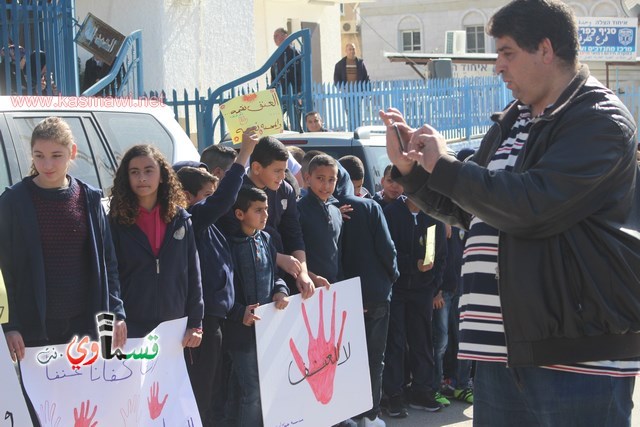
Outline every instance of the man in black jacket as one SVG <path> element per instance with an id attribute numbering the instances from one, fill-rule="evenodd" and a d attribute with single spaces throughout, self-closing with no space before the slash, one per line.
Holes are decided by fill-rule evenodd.
<path id="1" fill-rule="evenodd" d="M 334 73 L 334 84 L 345 91 L 351 91 L 358 92 L 365 89 L 364 84 L 369 82 L 370 80 L 364 61 L 356 56 L 356 48 L 354 43 L 348 43 L 345 49 L 347 55 L 335 64 Z M 352 131 L 362 124 L 362 110 L 361 100 L 356 98 L 353 103 L 355 107 L 352 112 L 346 111 L 346 100 L 345 103 L 345 110 L 348 115 L 348 130 Z"/>
<path id="2" fill-rule="evenodd" d="M 290 125 L 291 130 L 302 131 L 301 120 L 301 114 L 299 101 L 302 88 L 302 75 L 301 58 L 290 63 L 293 59 L 301 56 L 299 52 L 292 45 L 288 45 L 270 69 L 272 87 L 278 88 L 281 95 L 281 102 L 283 113 L 288 112 Z M 275 30 L 273 35 L 274 43 L 279 47 L 289 35 L 287 31 L 283 28 L 279 28 Z"/>
<path id="3" fill-rule="evenodd" d="M 465 291 L 460 301 L 461 323 L 459 358 L 477 360 L 474 396 L 474 425 L 508 426 L 516 421 L 525 425 L 630 425 L 634 381 L 640 370 L 640 187 L 637 182 L 636 144 L 637 131 L 633 118 L 619 99 L 578 64 L 577 24 L 570 8 L 558 0 L 514 0 L 493 15 L 487 30 L 495 39 L 498 56 L 496 68 L 517 100 L 493 118 L 495 123 L 485 136 L 476 155 L 462 163 L 448 154 L 444 137 L 428 125 L 413 131 L 396 109 L 380 113 L 387 126 L 387 152 L 395 166 L 393 176 L 420 207 L 434 217 L 469 230 L 462 270 Z M 403 153 L 394 125 L 406 145 Z"/>

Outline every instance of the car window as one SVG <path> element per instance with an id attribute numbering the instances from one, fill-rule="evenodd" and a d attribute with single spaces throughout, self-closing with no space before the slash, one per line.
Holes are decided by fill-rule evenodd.
<path id="1" fill-rule="evenodd" d="M 371 179 L 375 187 L 374 191 L 381 191 L 381 181 L 385 167 L 390 163 L 385 146 L 367 146 L 363 147 L 364 155 L 367 159 L 363 159 L 367 169 L 366 173 L 371 174 Z"/>
<path id="2" fill-rule="evenodd" d="M 91 143 L 100 181 L 101 181 L 102 187 L 106 195 L 110 194 L 110 190 L 115 176 L 115 166 L 111 160 L 108 153 L 99 136 L 94 123 L 90 118 L 85 117 L 83 121 L 87 137 Z"/>
<path id="3" fill-rule="evenodd" d="M 96 169 L 93 154 L 88 142 L 83 126 L 79 117 L 63 117 L 65 121 L 69 124 L 73 134 L 75 142 L 78 148 L 76 158 L 72 163 L 69 170 L 69 174 L 97 188 L 101 188 Z M 23 145 L 26 153 L 31 153 L 30 143 L 33 130 L 38 123 L 47 116 L 38 117 L 34 116 L 29 117 L 13 117 L 12 120 L 18 132 L 18 139 Z"/>
<path id="4" fill-rule="evenodd" d="M 169 134 L 156 118 L 149 114 L 140 113 L 96 112 L 95 115 L 98 119 L 101 128 L 105 134 L 118 164 L 127 150 L 134 145 L 141 144 L 151 144 L 157 147 L 165 156 L 170 163 L 174 157 L 174 144 Z"/>
<path id="5" fill-rule="evenodd" d="M 9 170 L 5 150 L 3 145 L 0 150 L 0 194 L 4 191 L 6 187 L 10 185 Z"/>

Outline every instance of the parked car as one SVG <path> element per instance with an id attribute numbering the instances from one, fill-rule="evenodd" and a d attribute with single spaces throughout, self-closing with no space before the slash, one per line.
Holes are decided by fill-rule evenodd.
<path id="1" fill-rule="evenodd" d="M 381 190 L 381 182 L 384 170 L 390 162 L 386 152 L 386 141 L 385 136 L 386 128 L 382 126 L 365 126 L 357 129 L 353 132 L 310 132 L 304 133 L 288 132 L 273 136 L 286 145 L 296 145 L 306 151 L 313 150 L 320 150 L 337 159 L 347 155 L 354 155 L 362 160 L 365 168 L 365 175 L 364 186 L 372 193 Z M 225 140 L 222 144 L 231 146 L 231 141 Z"/>
<path id="2" fill-rule="evenodd" d="M 60 116 L 70 124 L 78 149 L 78 154 L 71 167 L 70 174 L 104 191 L 107 196 L 118 164 L 127 149 L 136 144 L 149 143 L 157 146 L 172 163 L 181 160 L 199 160 L 199 155 L 193 144 L 175 119 L 170 108 L 143 100 L 122 99 L 119 103 L 127 106 L 115 106 L 117 100 L 101 98 L 29 97 L 1 96 L 0 101 L 0 135 L 2 147 L 0 151 L 0 194 L 8 186 L 19 181 L 30 172 L 31 160 L 30 140 L 32 132 L 37 123 L 48 116 Z"/>

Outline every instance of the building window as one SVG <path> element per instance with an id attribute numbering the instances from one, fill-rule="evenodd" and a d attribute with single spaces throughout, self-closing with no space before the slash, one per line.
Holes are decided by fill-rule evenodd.
<path id="1" fill-rule="evenodd" d="M 412 30 L 410 31 L 401 31 L 402 39 L 402 52 L 417 52 L 421 51 L 421 41 L 420 32 Z"/>
<path id="2" fill-rule="evenodd" d="M 485 53 L 485 41 L 484 26 L 466 26 L 466 35 L 467 39 L 466 44 L 466 53 Z"/>

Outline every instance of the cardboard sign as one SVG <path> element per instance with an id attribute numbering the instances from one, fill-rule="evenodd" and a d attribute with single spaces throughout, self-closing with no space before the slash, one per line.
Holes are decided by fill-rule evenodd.
<path id="1" fill-rule="evenodd" d="M 95 55 L 111 66 L 125 40 L 125 36 L 101 20 L 89 13 L 85 19 L 74 41 Z"/>
<path id="2" fill-rule="evenodd" d="M 9 320 L 9 316 L 8 299 L 3 277 L 1 270 L 0 272 L 0 324 L 7 323 Z"/>
<path id="3" fill-rule="evenodd" d="M 32 425 L 25 400 L 19 384 L 16 368 L 10 357 L 4 333 L 0 331 L 0 379 L 2 379 L 2 385 L 0 388 L 0 426 L 28 426 Z"/>
<path id="4" fill-rule="evenodd" d="M 220 106 L 220 110 L 227 124 L 233 144 L 238 144 L 242 142 L 242 135 L 246 129 L 253 126 L 257 126 L 260 136 L 267 136 L 283 132 L 283 115 L 278 96 L 274 88 L 245 95 L 238 96 L 228 101 Z"/>
<path id="5" fill-rule="evenodd" d="M 302 427 L 330 426 L 371 409 L 372 398 L 360 281 L 358 277 L 330 285 L 332 289 L 318 288 L 313 296 L 303 301 L 300 295 L 291 296 L 289 304 L 284 310 L 276 310 L 274 303 L 259 307 L 255 311 L 261 318 L 256 324 L 257 351 L 263 419 L 265 427 L 291 426 Z"/>
<path id="6" fill-rule="evenodd" d="M 115 357 L 108 360 L 99 357 L 100 349 L 92 343 L 74 342 L 61 345 L 27 348 L 25 358 L 20 364 L 24 386 L 42 425 L 53 426 L 93 425 L 104 426 L 177 426 L 194 427 L 201 426 L 201 422 L 185 364 L 182 341 L 186 325 L 186 318 L 161 323 L 146 338 L 128 339 L 124 351 L 127 357 L 122 359 Z"/>

